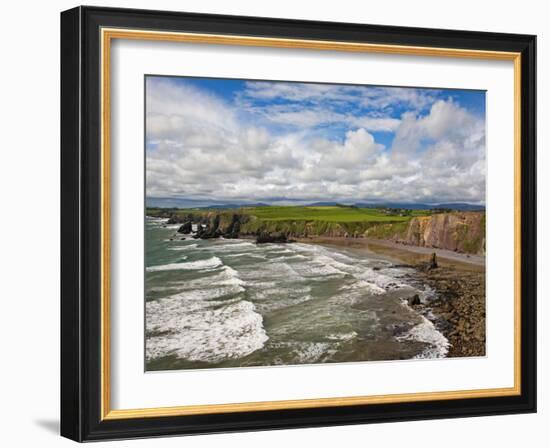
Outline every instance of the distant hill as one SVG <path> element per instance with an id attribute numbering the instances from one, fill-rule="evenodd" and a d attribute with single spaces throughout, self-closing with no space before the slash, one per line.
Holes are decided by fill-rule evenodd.
<path id="1" fill-rule="evenodd" d="M 212 209 L 232 209 L 244 207 L 255 207 L 268 206 L 269 204 L 259 202 L 257 203 L 224 203 L 223 201 L 205 200 L 170 198 L 158 198 L 148 197 L 146 200 L 146 207 L 162 208 L 187 209 L 207 208 Z"/>
<path id="2" fill-rule="evenodd" d="M 447 209 L 461 211 L 485 211 L 485 206 L 462 202 L 458 203 L 442 203 L 438 204 L 416 203 L 390 202 L 360 202 L 353 204 L 330 201 L 317 201 L 312 203 L 296 205 L 296 206 L 327 207 L 333 207 L 337 206 L 344 207 L 373 208 L 386 208 L 420 210 Z M 242 202 L 237 202 L 225 203 L 222 201 L 187 199 L 163 198 L 147 198 L 146 203 L 147 207 L 190 209 L 236 209 L 244 207 L 277 207 L 277 205 L 261 202 L 250 203 Z"/>
<path id="3" fill-rule="evenodd" d="M 484 211 L 486 207 L 482 205 L 463 203 L 446 203 L 436 204 L 414 203 L 397 203 L 389 202 L 387 203 L 356 203 L 355 206 L 362 208 L 392 208 L 401 209 L 422 210 L 445 209 L 464 211 Z"/>
<path id="4" fill-rule="evenodd" d="M 447 208 L 456 210 L 467 211 L 482 211 L 486 210 L 484 205 L 480 205 L 464 203 L 448 203 L 446 204 L 438 204 L 437 207 L 432 207 L 435 208 Z"/>
<path id="5" fill-rule="evenodd" d="M 338 206 L 343 205 L 337 202 L 325 201 L 319 201 L 321 202 L 316 202 L 305 205 L 306 206 L 313 206 L 317 207 L 324 206 Z"/>
<path id="6" fill-rule="evenodd" d="M 201 208 L 218 209 L 233 209 L 245 207 L 264 207 L 269 206 L 269 204 L 263 203 L 240 204 L 239 204 L 234 203 L 232 204 L 222 204 L 203 207 Z"/>

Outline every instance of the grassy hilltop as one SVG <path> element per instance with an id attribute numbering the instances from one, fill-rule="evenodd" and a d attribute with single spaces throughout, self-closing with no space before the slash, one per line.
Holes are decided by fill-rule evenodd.
<path id="1" fill-rule="evenodd" d="M 362 235 L 370 229 L 383 223 L 402 231 L 413 216 L 430 214 L 429 212 L 417 211 L 410 211 L 399 213 L 382 209 L 349 207 L 345 206 L 289 206 L 285 207 L 257 207 L 249 209 L 243 209 L 244 213 L 254 218 L 249 221 L 242 229 L 253 233 L 260 231 L 270 233 L 277 232 L 287 233 L 292 236 L 301 237 L 324 235 L 338 237 L 345 237 L 350 236 L 357 237 Z"/>
<path id="2" fill-rule="evenodd" d="M 402 210 L 375 208 L 361 208 L 350 206 L 337 206 L 272 206 L 244 207 L 236 209 L 162 209 L 148 208 L 146 213 L 150 216 L 160 216 L 172 218 L 174 222 L 183 222 L 188 221 L 199 222 L 209 225 L 214 218 L 218 220 L 216 227 L 220 227 L 223 232 L 235 220 L 235 216 L 239 216 L 240 233 L 252 235 L 260 233 L 282 233 L 295 237 L 303 237 L 320 235 L 333 236 L 360 236 L 375 225 L 383 223 L 392 225 L 392 230 L 399 231 L 404 230 L 408 222 L 415 216 L 424 216 L 429 215 L 431 211 L 415 210 Z"/>
<path id="3" fill-rule="evenodd" d="M 411 216 L 420 216 L 429 214 L 429 212 L 420 210 L 410 210 L 407 215 L 401 216 L 397 213 L 393 214 L 385 209 L 369 208 L 362 208 L 347 206 L 267 206 L 261 207 L 241 208 L 243 212 L 266 221 L 287 221 L 292 220 L 315 221 L 338 222 L 342 223 L 347 222 L 395 222 L 408 221 Z"/>
<path id="4" fill-rule="evenodd" d="M 353 206 L 336 205 L 334 206 L 258 206 L 227 209 L 219 208 L 189 208 L 185 209 L 175 208 L 162 208 L 148 207 L 146 212 L 150 216 L 176 216 L 185 217 L 189 215 L 200 216 L 208 216 L 212 214 L 227 215 L 239 214 L 249 216 L 262 221 L 308 221 L 345 222 L 400 222 L 407 221 L 414 216 L 426 216 L 431 214 L 431 210 L 420 210 L 373 208 L 361 208 Z"/>

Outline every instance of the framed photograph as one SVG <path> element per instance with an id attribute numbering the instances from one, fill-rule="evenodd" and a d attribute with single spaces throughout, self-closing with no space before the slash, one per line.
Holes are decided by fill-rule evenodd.
<path id="1" fill-rule="evenodd" d="M 61 434 L 78 441 L 536 412 L 536 349 L 535 36 L 88 7 L 79 7 L 61 13 L 61 233 L 62 237 Z"/>

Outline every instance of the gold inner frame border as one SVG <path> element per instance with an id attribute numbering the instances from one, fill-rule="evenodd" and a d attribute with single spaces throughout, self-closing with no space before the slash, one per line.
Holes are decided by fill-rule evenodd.
<path id="1" fill-rule="evenodd" d="M 101 376 L 101 420 L 127 419 L 275 410 L 300 409 L 360 405 L 511 396 L 521 395 L 521 169 L 521 53 L 464 49 L 310 40 L 173 32 L 165 32 L 133 29 L 101 28 L 101 149 L 101 337 L 100 342 Z M 369 53 L 496 60 L 513 61 L 514 65 L 514 298 L 514 387 L 504 388 L 414 393 L 271 401 L 126 409 L 111 409 L 110 326 L 110 166 L 111 142 L 110 92 L 111 42 L 115 39 L 178 42 L 220 45 L 229 45 Z"/>

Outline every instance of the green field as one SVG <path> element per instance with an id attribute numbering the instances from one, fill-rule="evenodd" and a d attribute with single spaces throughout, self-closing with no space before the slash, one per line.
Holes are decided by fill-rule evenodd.
<path id="1" fill-rule="evenodd" d="M 266 206 L 264 207 L 254 207 L 241 209 L 242 213 L 251 215 L 266 221 L 314 221 L 337 222 L 341 223 L 348 222 L 396 222 L 407 221 L 414 216 L 425 216 L 430 212 L 419 210 L 412 210 L 405 216 L 399 216 L 399 214 L 388 214 L 382 209 L 349 207 L 345 206 Z"/>
<path id="2" fill-rule="evenodd" d="M 377 208 L 360 208 L 349 206 L 261 206 L 257 207 L 244 207 L 237 209 L 218 209 L 214 208 L 192 209 L 161 209 L 147 208 L 147 214 L 151 216 L 179 216 L 182 220 L 189 219 L 201 220 L 211 222 L 216 218 L 219 227 L 222 231 L 228 228 L 235 215 L 241 215 L 240 233 L 244 235 L 254 235 L 260 233 L 273 233 L 278 232 L 297 237 L 320 235 L 337 236 L 354 236 L 371 234 L 382 237 L 390 237 L 405 232 L 409 221 L 414 217 L 430 215 L 431 211 L 423 210 L 387 209 Z"/>
<path id="3" fill-rule="evenodd" d="M 393 210 L 378 208 L 361 208 L 349 206 L 336 206 L 270 206 L 246 207 L 231 209 L 206 208 L 184 209 L 171 209 L 147 208 L 147 214 L 153 216 L 165 213 L 183 216 L 190 214 L 199 215 L 218 214 L 222 216 L 230 216 L 236 213 L 250 216 L 262 221 L 303 221 L 307 222 L 320 221 L 331 223 L 387 223 L 406 222 L 416 216 L 426 216 L 432 213 L 428 210 Z"/>

